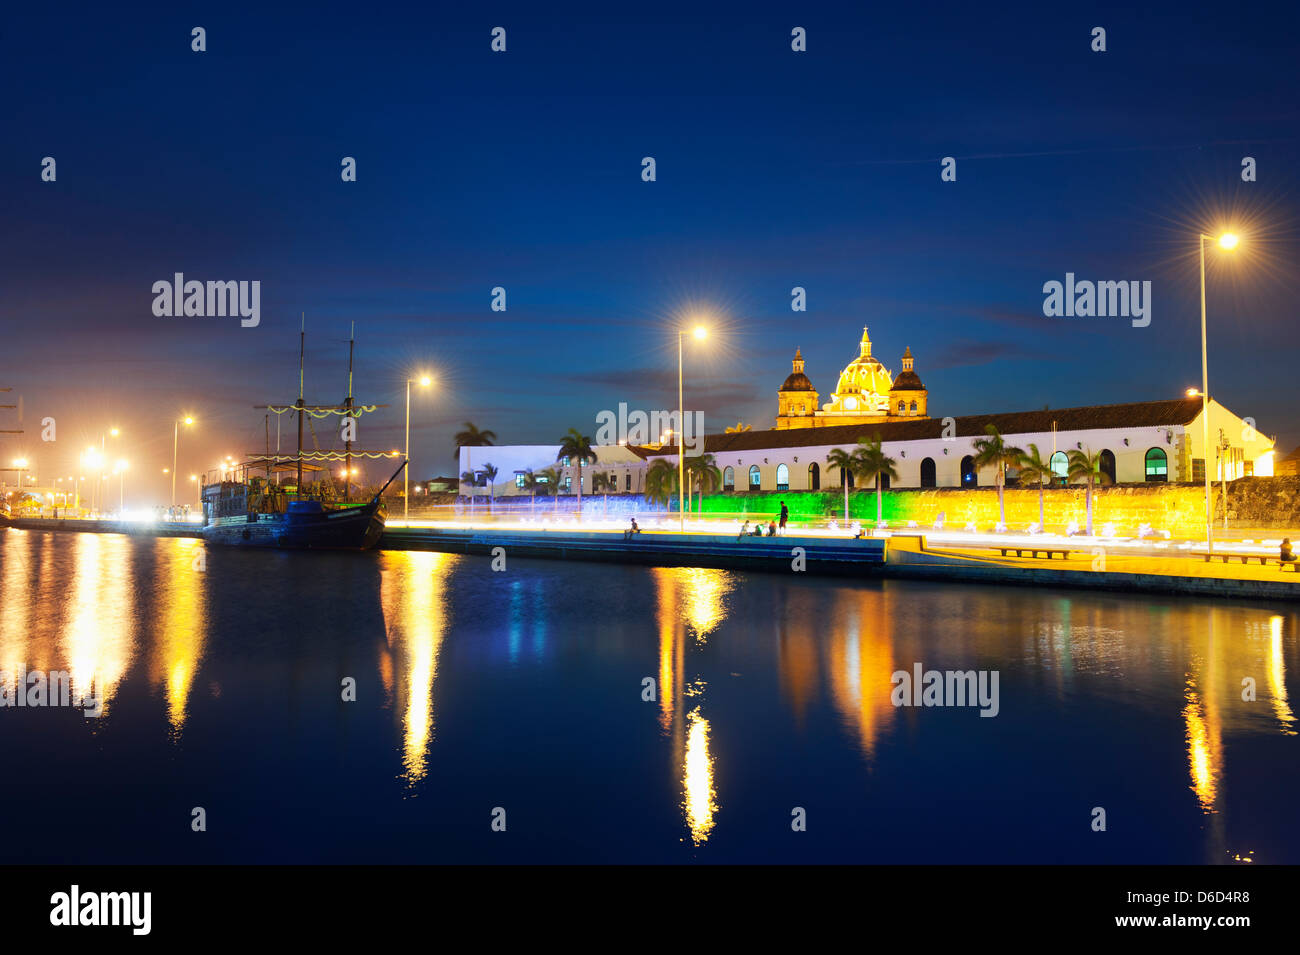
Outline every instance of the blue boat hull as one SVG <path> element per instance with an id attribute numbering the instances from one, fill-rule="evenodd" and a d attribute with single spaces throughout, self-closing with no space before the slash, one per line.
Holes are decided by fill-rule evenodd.
<path id="1" fill-rule="evenodd" d="M 375 546 L 383 534 L 386 521 L 386 509 L 378 500 L 363 506 L 331 510 L 315 506 L 291 507 L 289 513 L 282 515 L 252 515 L 248 518 L 222 518 L 204 527 L 202 532 L 204 541 L 219 545 L 247 547 L 292 549 L 365 550 Z M 315 502 L 301 502 L 308 506 Z"/>

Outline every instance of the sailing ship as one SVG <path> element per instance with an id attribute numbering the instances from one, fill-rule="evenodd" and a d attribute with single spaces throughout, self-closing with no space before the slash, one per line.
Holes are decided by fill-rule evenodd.
<path id="1" fill-rule="evenodd" d="M 353 450 L 350 428 L 344 451 L 303 451 L 303 426 L 307 417 L 318 419 L 339 416 L 355 419 L 386 405 L 357 405 L 352 392 L 354 336 L 349 340 L 348 394 L 341 405 L 306 405 L 304 396 L 305 316 L 300 333 L 299 394 L 293 406 L 256 406 L 267 414 L 267 452 L 253 454 L 246 462 L 222 469 L 212 483 L 205 480 L 201 493 L 204 513 L 203 540 L 212 544 L 266 548 L 366 550 L 376 545 L 384 532 L 387 514 L 381 496 L 407 465 L 405 459 L 380 490 L 368 501 L 351 501 L 352 458 L 386 458 L 396 456 L 392 453 Z M 269 415 L 294 413 L 297 417 L 297 452 L 292 456 L 280 455 L 278 444 L 274 455 L 269 448 Z M 343 501 L 336 500 L 331 481 L 318 481 L 314 490 L 303 488 L 303 471 L 328 473 L 326 468 L 312 462 L 345 461 Z M 295 484 L 289 489 L 279 484 L 278 477 L 289 470 L 296 474 Z"/>

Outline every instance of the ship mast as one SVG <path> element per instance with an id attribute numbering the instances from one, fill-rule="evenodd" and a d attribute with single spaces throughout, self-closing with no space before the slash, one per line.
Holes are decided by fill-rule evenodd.
<path id="1" fill-rule="evenodd" d="M 348 391 L 344 406 L 345 410 L 345 421 L 352 418 L 352 412 L 354 403 L 353 392 L 353 359 L 355 332 L 355 322 L 351 323 L 349 346 L 348 383 Z M 345 458 L 344 481 L 345 501 L 350 501 L 351 447 L 351 428 L 346 432 L 349 436 L 345 444 Z"/>
<path id="2" fill-rule="evenodd" d="M 296 493 L 301 500 L 302 496 L 302 446 L 304 415 L 304 366 L 305 344 L 305 312 L 303 312 L 300 333 L 300 380 L 299 395 L 296 403 L 297 409 L 297 452 Z"/>

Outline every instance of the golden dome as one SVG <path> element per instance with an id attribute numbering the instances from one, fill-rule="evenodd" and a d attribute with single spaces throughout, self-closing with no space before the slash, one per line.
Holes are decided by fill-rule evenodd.
<path id="1" fill-rule="evenodd" d="M 841 372 L 834 394 L 840 397 L 853 395 L 874 396 L 888 396 L 893 385 L 892 377 L 887 369 L 871 355 L 871 343 L 868 336 L 868 331 L 865 326 L 860 344 L 860 355 Z"/>

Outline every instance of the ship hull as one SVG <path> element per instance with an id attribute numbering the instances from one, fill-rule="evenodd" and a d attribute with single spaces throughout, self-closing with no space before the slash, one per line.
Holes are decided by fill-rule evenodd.
<path id="1" fill-rule="evenodd" d="M 220 518 L 204 527 L 202 532 L 204 540 L 215 545 L 260 548 L 340 550 L 366 550 L 375 547 L 383 533 L 386 521 L 386 510 L 380 502 L 373 501 L 364 506 L 331 510 L 323 509 L 293 508 L 285 515 L 251 515 L 255 519 L 239 518 Z"/>

